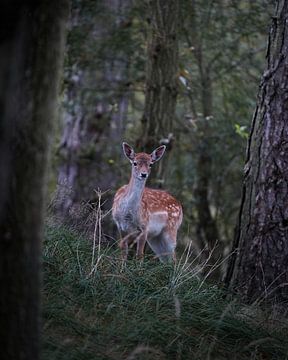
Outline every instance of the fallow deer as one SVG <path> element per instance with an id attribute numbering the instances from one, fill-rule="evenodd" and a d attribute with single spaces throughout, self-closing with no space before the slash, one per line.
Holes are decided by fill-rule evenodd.
<path id="1" fill-rule="evenodd" d="M 181 204 L 172 196 L 165 191 L 144 187 L 151 170 L 151 166 L 156 162 L 161 159 L 166 149 L 165 145 L 158 147 L 151 154 L 143 153 L 135 153 L 132 147 L 124 142 L 122 145 L 124 153 L 132 165 L 132 170 L 130 180 L 128 184 L 121 187 L 115 194 L 112 210 L 112 215 L 120 234 L 120 246 L 123 258 L 126 259 L 128 252 L 128 246 L 131 241 L 137 244 L 137 258 L 143 258 L 145 243 L 147 242 L 152 250 L 162 262 L 166 260 L 175 259 L 175 251 L 178 229 L 181 224 L 183 215 Z"/>

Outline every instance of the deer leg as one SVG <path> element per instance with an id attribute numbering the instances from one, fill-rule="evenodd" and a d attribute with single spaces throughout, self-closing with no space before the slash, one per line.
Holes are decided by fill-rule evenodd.
<path id="1" fill-rule="evenodd" d="M 129 240 L 139 232 L 134 232 L 127 234 L 123 239 L 120 233 L 120 241 L 119 246 L 121 250 L 122 254 L 122 258 L 123 260 L 127 260 L 128 252 L 128 248 Z"/>
<path id="2" fill-rule="evenodd" d="M 148 243 L 151 248 L 157 257 L 162 262 L 168 262 L 172 260 L 175 262 L 176 260 L 175 248 L 176 246 L 176 235 L 168 233 L 161 233 L 161 234 L 155 237 L 151 238 L 149 238 Z"/>
<path id="3" fill-rule="evenodd" d="M 125 237 L 122 239 L 121 237 L 120 240 L 119 246 L 121 250 L 122 258 L 123 260 L 127 260 L 128 252 L 128 243 L 125 239 Z"/>
<path id="4" fill-rule="evenodd" d="M 139 234 L 135 241 L 137 241 L 137 250 L 136 255 L 138 259 L 143 259 L 144 255 L 144 250 L 147 239 L 147 233 L 143 233 L 143 232 Z"/>

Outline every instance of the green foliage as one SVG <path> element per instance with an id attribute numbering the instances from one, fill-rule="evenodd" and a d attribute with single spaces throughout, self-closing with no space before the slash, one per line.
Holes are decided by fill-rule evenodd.
<path id="1" fill-rule="evenodd" d="M 257 309 L 244 307 L 236 300 L 226 300 L 223 291 L 198 279 L 197 272 L 186 259 L 182 259 L 175 267 L 170 264 L 164 265 L 153 259 L 146 258 L 143 263 L 130 259 L 124 267 L 117 250 L 110 248 L 102 249 L 93 263 L 92 258 L 92 244 L 85 239 L 63 227 L 48 226 L 46 232 L 46 237 L 44 245 L 44 277 L 43 300 L 44 331 L 43 338 L 43 359 L 78 359 L 236 359 L 287 359 L 288 346 L 287 335 L 288 326 L 283 323 L 281 331 L 267 325 L 261 317 L 262 324 L 257 317 Z"/>
<path id="2" fill-rule="evenodd" d="M 208 1 L 197 0 L 181 2 L 181 19 L 179 36 L 180 44 L 180 74 L 185 80 L 179 85 L 178 107 L 177 114 L 180 120 L 175 126 L 175 134 L 178 139 L 178 150 L 186 159 L 184 168 L 178 156 L 172 166 L 183 176 L 180 196 L 183 200 L 186 214 L 191 220 L 194 216 L 196 200 L 193 193 L 198 179 L 197 158 L 204 153 L 211 158 L 209 186 L 209 203 L 213 217 L 216 221 L 221 240 L 228 243 L 233 237 L 239 205 L 247 135 L 255 106 L 259 82 L 265 66 L 265 52 L 272 5 L 270 1 Z M 178 179 L 168 179 L 168 187 L 179 188 Z M 187 191 L 192 195 L 192 200 L 187 201 Z"/>
<path id="3" fill-rule="evenodd" d="M 237 134 L 241 137 L 247 140 L 248 139 L 248 135 L 249 135 L 247 131 L 247 127 L 246 126 L 242 126 L 236 123 L 235 126 L 235 130 L 236 134 Z"/>

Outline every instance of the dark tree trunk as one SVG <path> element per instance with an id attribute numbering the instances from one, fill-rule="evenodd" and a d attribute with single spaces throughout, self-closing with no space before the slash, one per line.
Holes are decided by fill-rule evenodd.
<path id="1" fill-rule="evenodd" d="M 212 83 L 209 74 L 209 69 L 204 70 L 204 61 L 202 53 L 201 46 L 198 46 L 196 58 L 201 80 L 201 106 L 203 114 L 203 119 L 199 119 L 198 123 L 200 136 L 197 143 L 196 153 L 198 154 L 197 164 L 196 166 L 197 174 L 195 194 L 197 212 L 198 214 L 198 225 L 203 233 L 202 237 L 206 246 L 210 249 L 214 248 L 216 243 L 219 239 L 218 231 L 216 223 L 210 211 L 209 188 L 212 175 L 212 160 L 210 152 L 211 132 L 209 120 L 213 113 L 212 88 Z"/>
<path id="2" fill-rule="evenodd" d="M 54 120 L 57 114 L 57 98 L 64 47 L 65 21 L 68 16 L 68 0 L 52 1 L 43 0 L 38 2 L 22 1 L 20 7 L 17 1 L 5 1 L 1 6 L 0 65 L 0 116 L 1 120 L 0 143 L 0 185 L 1 189 L 0 210 L 0 292 L 0 324 L 1 359 L 39 359 L 40 320 L 39 316 L 41 243 L 43 232 L 43 220 L 48 158 Z"/>
<path id="3" fill-rule="evenodd" d="M 219 281 L 223 275 L 221 267 L 221 262 L 223 258 L 223 243 L 221 242 L 216 221 L 211 212 L 210 205 L 209 191 L 211 179 L 213 175 L 212 170 L 211 145 L 211 127 L 209 118 L 212 114 L 212 110 L 213 106 L 212 101 L 212 85 L 208 76 L 201 86 L 206 88 L 202 90 L 202 102 L 203 118 L 199 122 L 200 137 L 198 138 L 196 152 L 199 155 L 196 163 L 196 169 L 197 173 L 195 189 L 195 202 L 197 213 L 198 222 L 197 223 L 197 236 L 203 250 L 204 261 L 207 261 L 204 271 L 209 277 L 211 279 Z"/>
<path id="4" fill-rule="evenodd" d="M 244 179 L 242 201 L 239 217 L 239 223 L 233 250 L 234 254 L 231 259 L 226 279 L 227 284 L 249 302 L 262 298 L 271 301 L 288 302 L 288 209 L 287 205 L 288 195 L 288 78 L 288 0 L 277 2 L 276 13 L 272 20 L 267 51 L 268 68 L 263 75 L 256 110 L 253 118 L 251 132 L 247 152 L 247 159 L 244 171 Z"/>
<path id="5" fill-rule="evenodd" d="M 211 200 L 209 194 L 211 187 L 211 180 L 213 176 L 212 169 L 212 159 L 211 148 L 213 148 L 211 141 L 212 134 L 211 124 L 213 113 L 213 84 L 211 76 L 211 70 L 208 64 L 207 55 L 203 49 L 205 44 L 199 31 L 199 23 L 197 23 L 197 9 L 195 1 L 191 1 L 190 18 L 190 23 L 189 33 L 186 29 L 186 38 L 190 47 L 194 49 L 193 53 L 199 74 L 200 91 L 199 102 L 199 109 L 202 116 L 198 117 L 195 107 L 193 94 L 190 94 L 191 108 L 194 117 L 197 121 L 198 130 L 195 135 L 196 151 L 192 156 L 196 157 L 196 168 L 195 201 L 195 205 L 197 213 L 197 224 L 196 228 L 197 238 L 197 243 L 199 243 L 202 253 L 201 259 L 207 264 L 203 272 L 212 280 L 220 280 L 223 275 L 221 264 L 223 257 L 223 244 L 220 238 L 217 223 L 211 212 Z"/>
<path id="6" fill-rule="evenodd" d="M 173 133 L 177 93 L 178 53 L 178 41 L 177 37 L 179 16 L 179 4 L 178 0 L 156 0 L 149 2 L 148 13 L 148 24 L 149 28 L 147 56 L 146 81 L 145 103 L 143 116 L 141 121 L 142 125 L 141 137 L 137 141 L 137 147 L 145 151 L 150 151 L 161 143 L 168 145 L 168 150 L 172 148 Z M 167 156 L 162 161 L 160 170 L 156 176 L 162 178 L 165 167 L 166 169 Z"/>

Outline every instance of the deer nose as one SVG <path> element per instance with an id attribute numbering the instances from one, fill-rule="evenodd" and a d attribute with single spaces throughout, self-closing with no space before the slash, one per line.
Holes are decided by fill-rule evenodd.
<path id="1" fill-rule="evenodd" d="M 147 178 L 148 174 L 146 173 L 141 173 L 141 177 L 143 178 Z"/>

